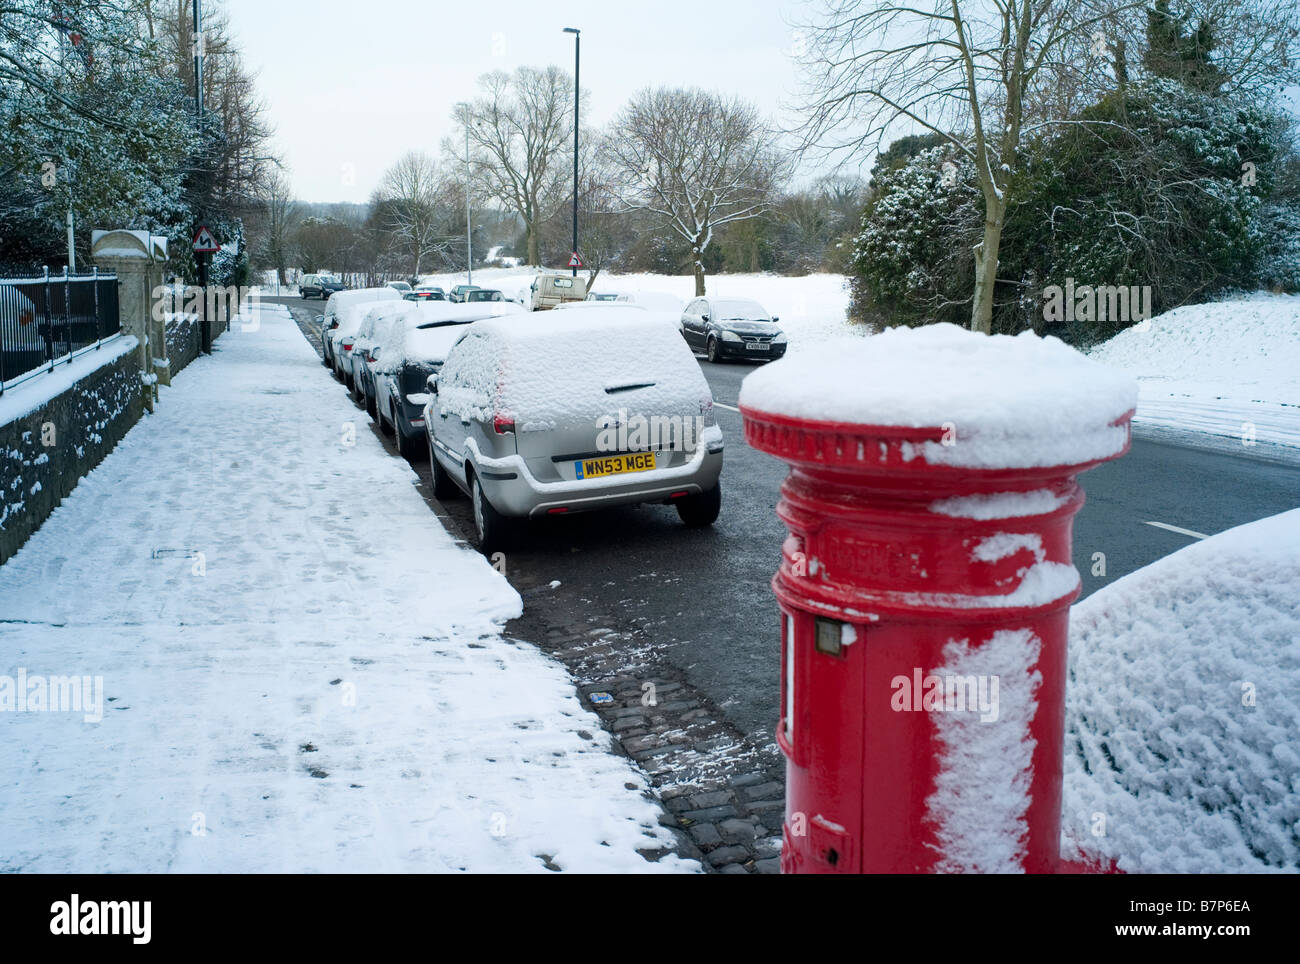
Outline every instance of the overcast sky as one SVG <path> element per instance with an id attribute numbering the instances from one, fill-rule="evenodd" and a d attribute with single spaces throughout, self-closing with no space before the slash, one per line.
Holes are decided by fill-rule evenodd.
<path id="1" fill-rule="evenodd" d="M 225 0 L 232 26 L 268 107 L 267 117 L 276 131 L 274 146 L 285 162 L 300 200 L 365 202 L 387 166 L 409 149 L 437 153 L 442 138 L 454 132 L 450 116 L 454 104 L 477 94 L 477 77 L 490 70 L 556 64 L 572 71 L 574 39 L 561 29 L 568 25 L 582 29 L 582 87 L 589 92 L 593 123 L 608 122 L 635 91 L 648 85 L 695 85 L 745 96 L 776 120 L 794 97 L 797 78 L 790 55 L 795 39 L 790 23 L 806 8 L 797 0 L 606 0 L 599 2 L 495 0 Z"/>

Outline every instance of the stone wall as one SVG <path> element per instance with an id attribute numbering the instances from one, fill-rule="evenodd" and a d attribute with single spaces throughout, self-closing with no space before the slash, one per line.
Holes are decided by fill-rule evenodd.
<path id="1" fill-rule="evenodd" d="M 97 466 L 142 416 L 143 400 L 137 350 L 131 350 L 91 372 L 29 413 L 0 426 L 0 565 L 13 556 L 84 476 Z M 37 389 L 38 380 L 48 375 L 22 386 L 28 390 Z M 79 362 L 94 355 L 88 352 Z"/>
<path id="2" fill-rule="evenodd" d="M 166 323 L 166 338 L 167 356 L 170 361 L 170 371 L 173 378 L 200 354 L 201 344 L 200 322 L 197 315 L 189 314 L 177 314 L 169 317 Z"/>

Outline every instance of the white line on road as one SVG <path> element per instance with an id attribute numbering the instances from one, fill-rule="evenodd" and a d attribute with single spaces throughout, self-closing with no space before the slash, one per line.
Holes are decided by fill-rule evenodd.
<path id="1" fill-rule="evenodd" d="M 724 408 L 734 412 L 739 412 L 740 410 L 736 407 L 724 404 L 715 400 L 714 403 L 715 406 Z"/>
<path id="2" fill-rule="evenodd" d="M 1164 523 L 1155 521 L 1146 521 L 1145 524 L 1158 528 L 1199 539 L 1209 538 L 1206 534 Z"/>

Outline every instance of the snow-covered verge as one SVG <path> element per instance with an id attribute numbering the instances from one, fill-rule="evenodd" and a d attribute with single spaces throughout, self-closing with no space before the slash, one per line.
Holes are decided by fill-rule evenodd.
<path id="1" fill-rule="evenodd" d="M 0 867 L 0 871 L 56 872 L 663 871 L 698 868 L 671 855 L 650 863 L 636 851 L 674 846 L 641 772 L 613 752 L 597 718 L 583 707 L 564 669 L 531 645 L 501 638 L 502 621 L 520 612 L 520 598 L 481 556 L 455 543 L 424 504 L 407 464 L 386 454 L 283 310 L 264 305 L 257 326 L 236 325 L 163 396 L 157 413 L 129 433 L 0 572 Z M 85 687 L 52 688 L 54 675 L 85 678 Z"/>
<path id="2" fill-rule="evenodd" d="M 1064 790 L 1063 853 L 1077 849 L 1096 862 L 1114 860 L 1123 872 L 1213 873 L 1300 870 L 1300 635 L 1300 509 L 1235 528 L 1195 543 L 1100 590 L 1072 610 Z"/>
<path id="3" fill-rule="evenodd" d="M 1249 446 L 1252 442 L 1300 448 L 1300 296 L 1258 293 L 1216 302 L 1177 308 L 1121 333 L 1089 353 L 1093 359 L 1135 375 L 1140 381 L 1140 397 L 1135 422 L 1161 428 L 1216 435 Z"/>
<path id="4" fill-rule="evenodd" d="M 707 276 L 706 287 L 709 297 L 751 298 L 780 318 L 779 323 L 789 336 L 791 352 L 842 335 L 864 335 L 867 329 L 847 323 L 849 296 L 844 275 L 816 274 L 799 277 L 789 277 L 767 274 L 724 274 Z M 603 271 L 597 277 L 592 291 L 614 293 L 654 292 L 674 295 L 684 304 L 695 297 L 694 275 L 620 274 Z M 482 287 L 499 289 L 509 298 L 526 292 L 536 269 L 475 268 L 474 283 Z M 465 273 L 461 272 L 426 276 L 421 279 L 449 290 L 453 285 L 465 283 Z"/>

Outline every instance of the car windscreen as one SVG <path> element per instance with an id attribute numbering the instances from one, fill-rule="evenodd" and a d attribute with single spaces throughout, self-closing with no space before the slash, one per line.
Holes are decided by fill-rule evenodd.
<path id="1" fill-rule="evenodd" d="M 742 300 L 720 300 L 712 302 L 716 320 L 767 320 L 771 317 L 757 302 Z"/>

